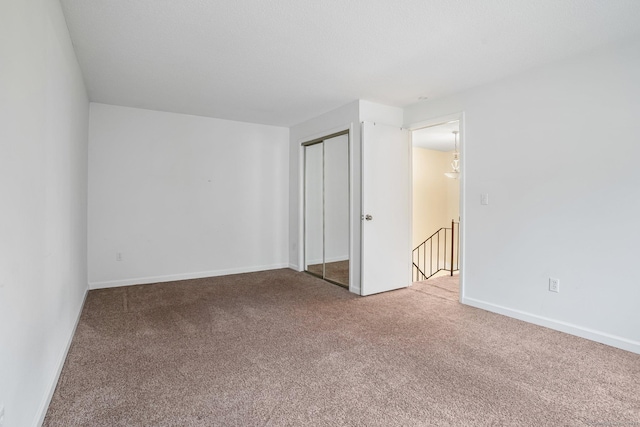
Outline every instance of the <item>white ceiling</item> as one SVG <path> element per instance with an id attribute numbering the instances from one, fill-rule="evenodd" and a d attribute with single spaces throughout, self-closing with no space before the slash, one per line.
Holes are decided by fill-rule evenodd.
<path id="1" fill-rule="evenodd" d="M 459 121 L 453 121 L 446 123 L 416 130 L 412 132 L 412 145 L 417 147 L 446 152 L 454 150 L 454 146 L 455 144 L 453 131 L 459 131 Z"/>
<path id="2" fill-rule="evenodd" d="M 440 97 L 579 52 L 640 34 L 640 0 L 626 0 L 238 0 L 61 0 L 91 101 L 259 123 L 290 126 L 357 99 L 403 107 L 418 102 L 419 96 Z"/>

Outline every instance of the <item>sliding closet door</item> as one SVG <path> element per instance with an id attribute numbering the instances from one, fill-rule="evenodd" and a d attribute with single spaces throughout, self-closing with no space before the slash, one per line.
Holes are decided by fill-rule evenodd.
<path id="1" fill-rule="evenodd" d="M 350 268 L 350 207 L 349 138 L 347 133 L 309 142 L 304 147 L 305 182 L 304 187 L 305 271 L 331 282 L 348 288 Z"/>
<path id="2" fill-rule="evenodd" d="M 304 212 L 305 218 L 305 270 L 320 277 L 324 277 L 324 248 L 323 187 L 323 144 L 316 144 L 305 147 L 305 200 Z"/>
<path id="3" fill-rule="evenodd" d="M 348 135 L 341 135 L 324 141 L 324 217 L 325 229 L 324 233 L 325 249 L 325 279 L 349 287 L 349 239 L 350 235 L 349 210 L 349 142 Z"/>

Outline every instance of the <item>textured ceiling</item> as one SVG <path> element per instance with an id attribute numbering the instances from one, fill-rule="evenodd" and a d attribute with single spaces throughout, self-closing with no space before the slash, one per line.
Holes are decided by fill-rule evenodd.
<path id="1" fill-rule="evenodd" d="M 359 98 L 400 107 L 417 102 L 419 96 L 440 97 L 579 52 L 640 34 L 640 0 L 214 0 L 61 0 L 91 101 L 275 125 L 290 126 Z"/>

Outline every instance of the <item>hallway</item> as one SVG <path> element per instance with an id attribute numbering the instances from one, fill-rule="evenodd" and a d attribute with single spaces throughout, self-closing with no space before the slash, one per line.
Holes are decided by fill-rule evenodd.
<path id="1" fill-rule="evenodd" d="M 409 289 L 444 299 L 454 301 L 459 301 L 459 275 L 456 271 L 452 277 L 449 272 L 443 271 L 438 273 L 428 280 L 414 282 Z"/>

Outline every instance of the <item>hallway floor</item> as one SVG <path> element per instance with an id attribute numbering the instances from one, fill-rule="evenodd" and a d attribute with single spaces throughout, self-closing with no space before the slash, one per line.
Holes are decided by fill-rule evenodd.
<path id="1" fill-rule="evenodd" d="M 410 289 L 440 298 L 455 301 L 459 301 L 459 275 L 456 271 L 452 277 L 449 272 L 441 272 L 427 280 L 414 282 L 410 288 Z"/>

